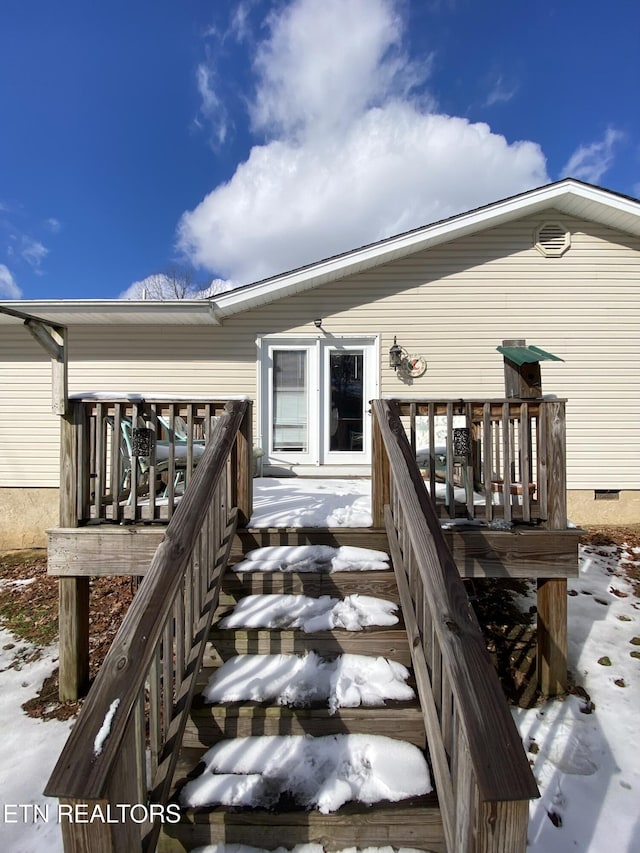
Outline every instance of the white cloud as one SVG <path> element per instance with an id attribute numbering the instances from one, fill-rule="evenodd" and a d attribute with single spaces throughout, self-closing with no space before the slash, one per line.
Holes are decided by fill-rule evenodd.
<path id="1" fill-rule="evenodd" d="M 61 222 L 57 219 L 53 217 L 49 217 L 44 223 L 45 228 L 52 233 L 57 233 L 61 230 L 62 226 Z"/>
<path id="2" fill-rule="evenodd" d="M 202 63 L 196 68 L 196 82 L 201 101 L 200 113 L 211 132 L 211 141 L 216 145 L 224 144 L 227 134 L 228 126 L 227 111 L 221 99 L 217 93 L 215 85 L 215 74 L 210 64 Z M 196 124 L 201 125 L 200 119 L 196 119 Z"/>
<path id="3" fill-rule="evenodd" d="M 32 238 L 26 235 L 22 235 L 20 249 L 19 251 L 21 256 L 36 272 L 40 272 L 40 267 L 42 262 L 47 255 L 49 250 L 39 241 Z"/>
<path id="4" fill-rule="evenodd" d="M 613 164 L 615 153 L 615 146 L 624 139 L 624 133 L 608 127 L 602 140 L 578 147 L 568 160 L 562 171 L 562 176 L 573 177 L 594 184 L 598 184 L 603 175 L 610 169 Z"/>
<path id="5" fill-rule="evenodd" d="M 505 103 L 511 100 L 515 95 L 517 91 L 517 85 L 509 82 L 504 79 L 502 75 L 499 75 L 492 80 L 490 89 L 485 102 L 485 106 L 493 106 L 499 103 Z"/>
<path id="6" fill-rule="evenodd" d="M 280 15 L 271 17 L 271 36 L 259 46 L 255 64 L 259 77 L 258 91 L 252 110 L 252 119 L 257 128 L 270 131 L 308 135 L 340 132 L 369 107 L 406 93 L 416 81 L 416 69 L 401 52 L 402 22 L 393 4 L 387 0 L 326 0 L 321 4 L 303 0 L 295 0 Z"/>
<path id="7" fill-rule="evenodd" d="M 250 35 L 250 31 L 248 22 L 249 16 L 253 2 L 237 2 L 232 16 L 231 27 L 231 32 L 238 41 L 243 41 Z"/>
<path id="8" fill-rule="evenodd" d="M 18 287 L 12 274 L 6 265 L 0 263 L 0 297 L 7 299 L 20 299 L 22 295 L 20 288 Z"/>
<path id="9" fill-rule="evenodd" d="M 257 83 L 251 114 L 254 129 L 268 136 L 264 144 L 256 145 L 228 182 L 214 188 L 194 210 L 185 212 L 178 226 L 178 244 L 192 262 L 241 283 L 265 277 L 547 182 L 545 159 L 538 145 L 529 141 L 509 143 L 485 124 L 472 124 L 465 119 L 438 114 L 423 84 L 430 62 L 412 63 L 403 51 L 403 24 L 398 5 L 390 0 L 295 0 L 269 18 L 269 35 L 257 48 L 255 67 Z"/>

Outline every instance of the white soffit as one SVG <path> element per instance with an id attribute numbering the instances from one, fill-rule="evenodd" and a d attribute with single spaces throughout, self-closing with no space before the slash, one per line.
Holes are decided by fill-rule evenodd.
<path id="1" fill-rule="evenodd" d="M 220 320 L 224 318 L 371 268 L 458 238 L 547 210 L 551 207 L 564 214 L 592 221 L 640 237 L 640 202 L 572 179 L 567 179 L 412 231 L 384 240 L 224 294 L 214 301 L 215 313 Z"/>

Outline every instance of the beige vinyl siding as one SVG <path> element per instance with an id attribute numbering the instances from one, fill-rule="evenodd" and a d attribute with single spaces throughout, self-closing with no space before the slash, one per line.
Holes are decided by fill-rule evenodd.
<path id="1" fill-rule="evenodd" d="M 58 417 L 52 414 L 51 399 L 51 361 L 20 322 L 14 324 L 2 325 L 0 333 L 0 486 L 57 486 L 59 479 L 59 430 Z"/>
<path id="2" fill-rule="evenodd" d="M 220 396 L 238 394 L 257 395 L 256 338 L 274 335 L 319 335 L 313 319 L 323 318 L 323 335 L 378 335 L 380 340 L 381 394 L 426 397 L 501 396 L 503 392 L 503 360 L 495 348 L 505 338 L 522 337 L 564 358 L 566 363 L 542 363 L 544 393 L 568 398 L 568 488 L 640 489 L 640 240 L 550 210 L 545 213 L 441 245 L 396 262 L 227 318 L 222 326 L 98 326 L 70 327 L 70 391 L 111 390 Z M 0 436 L 18 461 L 0 458 L 0 485 L 57 485 L 57 424 L 50 412 L 48 362 L 39 352 L 34 360 L 7 362 L 7 348 L 1 343 Z M 560 258 L 545 258 L 533 247 L 535 227 L 548 220 L 562 223 L 571 230 L 571 248 Z M 388 352 L 394 338 L 411 353 L 425 355 L 429 367 L 424 377 L 406 383 L 388 367 Z M 29 449 L 29 437 L 15 434 L 15 422 L 24 405 L 40 420 L 32 430 L 41 437 L 36 459 L 21 459 Z M 36 351 L 26 331 L 11 329 L 14 353 Z M 18 389 L 14 400 L 9 384 Z"/>
<path id="3" fill-rule="evenodd" d="M 522 337 L 562 357 L 566 363 L 544 362 L 542 368 L 544 393 L 568 398 L 568 483 L 570 488 L 640 488 L 640 241 L 599 226 L 570 219 L 554 211 L 431 249 L 412 257 L 226 320 L 225 326 L 240 334 L 243 327 L 257 334 L 316 334 L 312 318 L 322 317 L 325 335 L 379 334 L 381 357 L 381 393 L 420 397 L 501 396 L 504 390 L 502 359 L 494 348 L 505 338 Z M 533 248 L 535 228 L 547 219 L 562 222 L 571 230 L 572 246 L 562 258 L 546 258 Z M 407 351 L 427 357 L 428 373 L 414 381 L 405 382 L 387 366 L 387 355 L 395 334 Z"/>

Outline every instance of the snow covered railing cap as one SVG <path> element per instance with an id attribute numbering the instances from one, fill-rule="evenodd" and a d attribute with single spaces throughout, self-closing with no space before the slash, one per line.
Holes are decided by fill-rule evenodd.
<path id="1" fill-rule="evenodd" d="M 68 399 L 79 400 L 116 401 L 143 402 L 148 399 L 157 402 L 199 402 L 250 401 L 250 395 L 235 394 L 174 394 L 147 392 L 103 391 L 84 391 L 70 394 Z"/>

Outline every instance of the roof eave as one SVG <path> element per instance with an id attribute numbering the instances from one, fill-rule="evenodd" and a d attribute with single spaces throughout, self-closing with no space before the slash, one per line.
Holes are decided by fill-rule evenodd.
<path id="1" fill-rule="evenodd" d="M 66 300 L 14 300 L 1 302 L 0 306 L 37 316 L 49 323 L 68 325 L 95 324 L 102 325 L 118 323 L 143 325 L 147 324 L 188 325 L 219 325 L 219 320 L 210 299 L 160 301 L 150 300 Z M 6 314 L 6 323 L 11 319 Z M 0 311 L 0 322 L 4 322 Z"/>
<path id="2" fill-rule="evenodd" d="M 221 319 L 318 286 L 451 240 L 513 220 L 525 214 L 530 216 L 551 206 L 567 214 L 580 215 L 578 200 L 592 207 L 592 215 L 596 207 L 615 209 L 623 216 L 631 216 L 638 223 L 632 232 L 640 237 L 640 204 L 637 200 L 571 179 L 566 179 L 450 218 L 307 266 L 224 294 L 215 301 L 215 313 Z"/>

